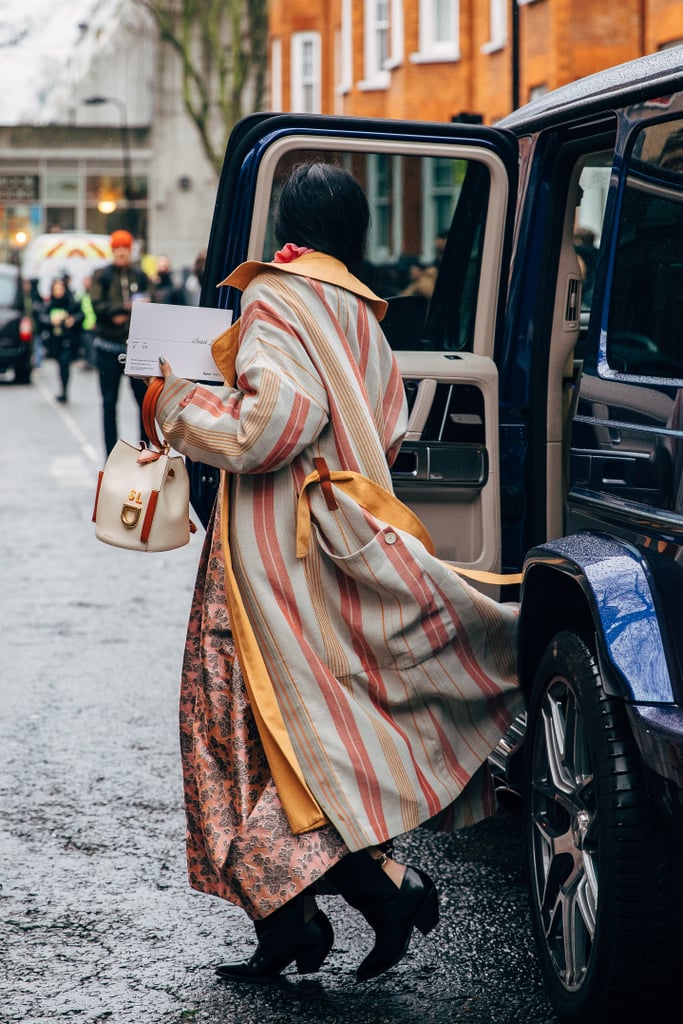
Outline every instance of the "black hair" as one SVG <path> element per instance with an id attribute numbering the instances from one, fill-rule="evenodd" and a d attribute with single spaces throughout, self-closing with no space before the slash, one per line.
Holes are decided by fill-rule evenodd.
<path id="1" fill-rule="evenodd" d="M 348 172 L 339 166 L 322 162 L 314 162 L 297 165 L 282 188 L 275 213 L 274 230 L 279 245 L 290 243 L 310 248 L 335 257 L 345 264 L 350 271 L 358 273 L 362 266 L 370 215 L 366 197 L 358 181 Z"/>

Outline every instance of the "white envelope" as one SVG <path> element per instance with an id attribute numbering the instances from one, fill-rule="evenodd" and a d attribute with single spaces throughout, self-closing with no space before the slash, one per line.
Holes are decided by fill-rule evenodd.
<path id="1" fill-rule="evenodd" d="M 232 311 L 219 309 L 138 301 L 133 304 L 124 370 L 127 375 L 138 377 L 161 376 L 158 359 L 161 355 L 166 359 L 175 375 L 190 380 L 223 383 L 223 375 L 214 362 L 211 351 L 211 343 L 232 324 Z"/>

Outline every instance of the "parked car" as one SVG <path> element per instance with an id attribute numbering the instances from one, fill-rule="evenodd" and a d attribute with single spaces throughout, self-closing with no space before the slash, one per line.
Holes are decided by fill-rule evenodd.
<path id="1" fill-rule="evenodd" d="M 31 378 L 33 359 L 34 327 L 32 318 L 26 314 L 21 276 L 18 267 L 12 264 L 0 264 L 0 373 L 12 369 L 16 383 L 29 383 Z"/>
<path id="2" fill-rule="evenodd" d="M 504 574 L 503 584 L 479 583 L 500 598 L 520 601 L 519 672 L 528 707 L 491 760 L 501 784 L 521 797 L 533 927 L 548 994 L 561 1022 L 630 1022 L 663 1019 L 683 953 L 680 868 L 683 843 L 683 423 L 683 72 L 679 47 L 577 82 L 510 115 L 498 126 L 379 121 L 285 114 L 256 114 L 237 124 L 228 145 L 212 226 L 202 302 L 239 312 L 240 293 L 217 284 L 244 258 L 273 258 L 273 205 L 280 183 L 295 163 L 315 158 L 339 162 L 354 172 L 367 190 L 372 214 L 366 279 L 391 301 L 386 327 L 404 378 L 411 416 L 407 436 L 392 474 L 396 491 L 425 521 L 443 558 L 468 569 Z M 399 256 L 417 252 L 425 263 L 441 230 L 448 230 L 432 297 L 400 295 Z M 192 466 L 197 510 L 210 481 L 211 469 Z"/>

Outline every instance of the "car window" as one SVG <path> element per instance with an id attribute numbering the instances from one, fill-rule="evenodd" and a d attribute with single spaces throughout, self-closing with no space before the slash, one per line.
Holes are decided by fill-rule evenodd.
<path id="1" fill-rule="evenodd" d="M 583 373 L 572 435 L 571 469 L 573 486 L 661 510 L 683 511 L 683 418 L 681 414 L 683 391 L 671 386 L 683 377 L 683 344 L 679 338 L 683 307 L 683 121 L 670 119 L 637 130 L 625 164 L 622 194 L 610 246 L 613 250 L 611 281 L 608 276 L 607 314 L 601 326 L 599 360 Z"/>
<path id="2" fill-rule="evenodd" d="M 582 285 L 580 306 L 582 314 L 589 314 L 592 304 L 594 282 L 611 171 L 613 153 L 609 151 L 589 154 L 581 158 L 574 232 L 574 244 L 582 274 Z"/>
<path id="3" fill-rule="evenodd" d="M 630 157 L 620 214 L 613 280 L 610 298 L 605 350 L 607 366 L 617 373 L 649 377 L 683 378 L 683 336 L 680 329 L 683 318 L 683 120 L 673 119 L 644 128 L 637 134 Z"/>
<path id="4" fill-rule="evenodd" d="M 491 183 L 491 168 L 484 162 L 458 156 L 330 150 L 294 149 L 279 157 L 273 177 L 272 195 L 263 245 L 263 259 L 270 260 L 278 247 L 273 231 L 273 213 L 282 182 L 296 163 L 319 158 L 345 166 L 361 182 L 368 197 L 371 219 L 363 277 L 366 284 L 391 303 L 383 327 L 393 349 L 436 351 L 473 349 Z"/>

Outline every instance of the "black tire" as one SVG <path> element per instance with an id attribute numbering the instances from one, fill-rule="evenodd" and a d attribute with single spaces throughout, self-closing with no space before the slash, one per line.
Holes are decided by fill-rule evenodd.
<path id="1" fill-rule="evenodd" d="M 530 695 L 524 759 L 524 824 L 532 923 L 546 989 L 559 1018 L 565 1024 L 626 1024 L 660 1019 L 652 1012 L 666 1001 L 666 978 L 670 954 L 672 889 L 669 836 L 655 817 L 624 704 L 606 694 L 595 656 L 582 638 L 567 630 L 554 637 L 542 656 Z"/>

